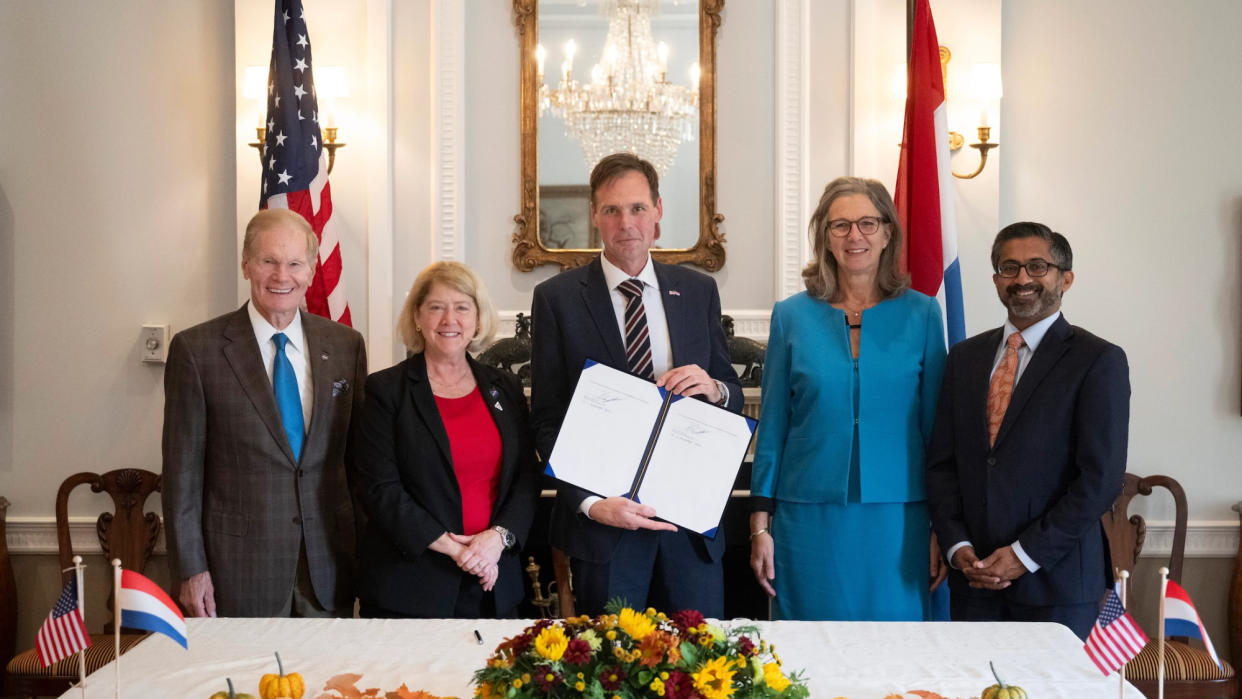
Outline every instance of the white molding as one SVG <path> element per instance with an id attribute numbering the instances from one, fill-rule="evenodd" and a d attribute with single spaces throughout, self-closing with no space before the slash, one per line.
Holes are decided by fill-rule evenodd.
<path id="1" fill-rule="evenodd" d="M 465 148 L 464 100 L 465 52 L 465 4 L 457 0 L 435 0 L 433 4 L 434 59 L 433 118 L 432 151 L 434 159 L 433 228 L 432 259 L 464 261 L 465 257 L 466 212 L 463 203 Z"/>
<path id="2" fill-rule="evenodd" d="M 793 295 L 803 288 L 801 270 L 805 260 L 809 258 L 809 245 L 804 232 L 804 223 L 808 218 L 807 204 L 809 197 L 807 190 L 809 160 L 808 125 L 809 97 L 809 0 L 780 0 L 776 6 L 776 97 L 775 134 L 776 208 L 775 293 L 778 300 Z M 736 334 L 749 335 L 739 328 Z"/>
<path id="3" fill-rule="evenodd" d="M 735 336 L 746 337 L 766 343 L 769 335 L 770 315 L 770 309 L 725 309 L 721 312 L 734 318 Z M 516 318 L 519 312 L 529 314 L 528 310 L 502 310 L 498 312 L 499 320 L 499 330 L 496 337 L 511 337 L 514 333 Z"/>
<path id="4" fill-rule="evenodd" d="M 1195 521 L 1188 524 L 1185 558 L 1233 558 L 1238 551 L 1239 537 L 1239 524 L 1233 521 Z M 10 554 L 38 555 L 57 554 L 58 547 L 54 517 L 8 517 L 7 524 L 7 542 Z M 70 517 L 70 535 L 75 552 L 84 555 L 101 553 L 96 532 L 96 519 L 89 517 Z M 1173 529 L 1171 522 L 1149 522 L 1142 558 L 1167 557 L 1171 548 Z M 166 552 L 162 530 L 154 552 L 161 554 Z"/>
<path id="5" fill-rule="evenodd" d="M 366 171 L 367 231 L 367 343 L 370 368 L 390 366 L 396 359 L 393 338 L 393 307 L 394 177 L 395 171 L 393 147 L 394 107 L 392 64 L 393 60 L 393 13 L 392 0 L 367 0 L 367 42 L 366 57 L 368 89 L 368 111 L 371 116 L 370 140 Z"/>

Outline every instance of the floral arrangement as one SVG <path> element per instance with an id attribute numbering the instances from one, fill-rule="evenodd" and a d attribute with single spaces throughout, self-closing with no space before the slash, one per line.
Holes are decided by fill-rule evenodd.
<path id="1" fill-rule="evenodd" d="M 652 609 L 637 611 L 618 603 L 609 604 L 609 613 L 594 618 L 582 616 L 558 620 L 543 619 L 501 643 L 483 668 L 474 673 L 475 699 L 543 697 L 586 697 L 590 699 L 632 699 L 662 697 L 666 699 L 803 698 L 810 694 L 799 673 L 785 674 L 773 646 L 760 638 L 757 626 L 740 626 L 727 630 L 705 622 L 701 614 L 689 609 L 669 617 Z"/>

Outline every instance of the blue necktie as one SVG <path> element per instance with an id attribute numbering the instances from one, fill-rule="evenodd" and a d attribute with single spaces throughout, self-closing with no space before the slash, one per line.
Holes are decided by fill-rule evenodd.
<path id="1" fill-rule="evenodd" d="M 276 333 L 272 338 L 277 348 L 273 368 L 273 385 L 277 405 L 295 460 L 299 460 L 305 432 L 303 413 L 296 377 L 291 363 L 284 350 L 289 338 L 283 333 Z"/>

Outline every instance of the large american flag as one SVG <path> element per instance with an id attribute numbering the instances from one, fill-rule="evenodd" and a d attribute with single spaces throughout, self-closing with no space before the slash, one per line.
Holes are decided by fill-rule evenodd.
<path id="1" fill-rule="evenodd" d="M 77 579 L 71 579 L 66 585 L 51 612 L 37 633 L 36 646 L 39 660 L 45 668 L 89 646 L 90 638 L 86 630 L 82 610 L 78 607 Z"/>
<path id="2" fill-rule="evenodd" d="M 269 72 L 265 147 L 260 208 L 290 208 L 309 221 L 320 241 L 318 269 L 306 295 L 306 307 L 311 312 L 352 326 L 342 275 L 342 263 L 338 235 L 332 220 L 332 204 L 311 65 L 311 49 L 301 0 L 276 0 L 273 42 Z"/>
<path id="3" fill-rule="evenodd" d="M 1148 644 L 1148 638 L 1138 625 L 1126 611 L 1115 591 L 1110 590 L 1100 616 L 1090 632 L 1084 647 L 1088 655 L 1103 674 L 1107 675 L 1116 670 L 1138 654 Z"/>

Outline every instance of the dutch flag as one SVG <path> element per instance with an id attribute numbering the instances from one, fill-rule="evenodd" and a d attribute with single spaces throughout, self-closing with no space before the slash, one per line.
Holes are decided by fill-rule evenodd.
<path id="1" fill-rule="evenodd" d="M 176 605 L 165 592 L 149 579 L 138 573 L 128 570 L 122 570 L 120 590 L 116 600 L 117 607 L 120 611 L 122 627 L 149 631 L 166 635 L 188 649 L 185 620 Z"/>
<path id="2" fill-rule="evenodd" d="M 965 338 L 964 312 L 958 254 L 954 200 L 949 152 L 947 112 L 937 36 L 928 0 L 917 0 L 909 65 L 904 129 L 894 201 L 907 237 L 902 253 L 913 289 L 938 299 L 944 312 L 947 342 L 949 347 Z"/>
<path id="3" fill-rule="evenodd" d="M 1164 618 L 1164 631 L 1166 637 L 1179 636 L 1200 638 L 1213 661 L 1223 670 L 1221 662 L 1189 596 L 1181 586 L 1169 579 L 1166 583 Z"/>

